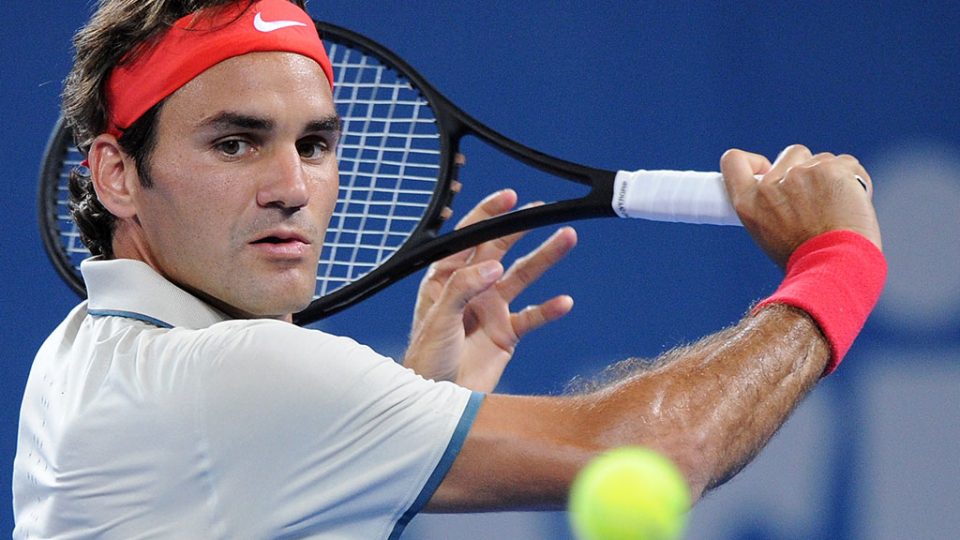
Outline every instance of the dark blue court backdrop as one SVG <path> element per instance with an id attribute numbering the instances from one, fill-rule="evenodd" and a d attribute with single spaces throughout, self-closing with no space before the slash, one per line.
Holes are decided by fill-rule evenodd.
<path id="1" fill-rule="evenodd" d="M 509 136 L 568 159 L 609 168 L 716 168 L 720 153 L 734 145 L 774 156 L 785 145 L 800 141 L 815 150 L 855 153 L 874 176 L 891 275 L 883 301 L 842 368 L 809 398 L 757 462 L 694 509 L 688 538 L 960 538 L 960 293 L 960 9 L 957 2 L 490 2 L 314 2 L 311 14 L 364 33 L 394 49 L 468 112 Z M 629 355 L 650 356 L 733 323 L 753 301 L 774 289 L 780 275 L 739 229 L 608 221 L 579 224 L 580 246 L 564 263 L 518 301 L 523 305 L 563 291 L 574 296 L 577 306 L 568 318 L 524 339 L 499 390 L 524 393 L 558 393 L 571 378 Z M 44 144 L 57 115 L 58 95 L 70 64 L 70 36 L 89 17 L 89 1 L 3 2 L 0 165 L 3 172 L 2 297 L 2 417 L 0 421 L 0 531 L 13 528 L 9 490 L 19 403 L 35 349 L 77 300 L 56 275 L 43 252 L 36 224 L 36 179 Z M 416 283 L 413 278 L 318 326 L 324 330 L 351 335 L 393 356 L 402 353 Z M 562 513 L 522 514 L 417 518 L 408 530 L 407 538 L 568 537 Z M 474 200 L 500 187 L 513 186 L 528 200 L 551 190 L 551 182 L 473 144 L 467 146 L 464 200 Z"/>

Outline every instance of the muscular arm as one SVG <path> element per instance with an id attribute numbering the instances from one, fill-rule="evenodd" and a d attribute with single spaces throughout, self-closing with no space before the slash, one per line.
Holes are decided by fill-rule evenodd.
<path id="1" fill-rule="evenodd" d="M 558 508 L 564 503 L 571 479 L 583 464 L 601 450 L 624 445 L 645 445 L 661 451 L 677 463 L 689 483 L 693 499 L 731 477 L 755 456 L 824 372 L 833 350 L 820 325 L 807 312 L 773 302 L 729 329 L 667 354 L 655 366 L 629 372 L 611 385 L 582 395 L 555 398 L 488 396 L 455 463 L 428 506 L 428 510 L 469 510 L 511 508 Z M 786 268 L 792 253 L 807 241 L 830 231 L 855 231 L 854 237 L 881 248 L 880 232 L 870 199 L 873 187 L 866 172 L 852 155 L 814 154 L 799 144 L 784 150 L 773 165 L 760 155 L 731 150 L 720 160 L 727 190 L 747 231 L 776 264 Z M 842 272 L 836 277 L 836 266 L 813 271 L 809 289 L 822 296 L 821 302 L 841 303 L 840 313 L 868 313 L 880 290 L 871 286 L 858 297 L 844 285 L 861 282 L 858 275 Z M 846 271 L 854 260 L 868 260 L 855 255 L 843 262 Z M 842 284 L 821 292 L 836 279 L 847 280 Z M 816 313 L 820 304 L 802 302 Z M 864 179 L 867 190 L 863 190 L 855 175 Z M 866 281 L 882 286 L 882 279 Z"/>
<path id="2" fill-rule="evenodd" d="M 460 456 L 428 506 L 428 511 L 457 511 L 506 508 L 562 508 L 573 476 L 597 451 L 628 444 L 649 446 L 666 454 L 678 464 L 688 480 L 694 498 L 734 475 L 759 451 L 821 375 L 830 351 L 816 324 L 803 312 L 787 306 L 771 306 L 727 329 L 690 346 L 669 353 L 651 368 L 640 368 L 616 383 L 583 395 L 560 397 L 526 397 L 491 395 L 486 398 Z"/>

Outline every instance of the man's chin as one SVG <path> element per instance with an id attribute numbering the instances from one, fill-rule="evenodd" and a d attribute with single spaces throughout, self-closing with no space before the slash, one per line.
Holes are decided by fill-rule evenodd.
<path id="1" fill-rule="evenodd" d="M 298 312 L 308 307 L 313 299 L 316 285 L 316 264 L 307 271 L 302 268 L 290 269 L 272 277 L 263 279 L 273 279 L 269 286 L 258 292 L 259 299 L 257 303 L 271 313 L 289 314 Z"/>
<path id="2" fill-rule="evenodd" d="M 297 313 L 307 308 L 312 300 L 312 290 L 307 294 L 292 298 L 288 301 L 267 302 L 263 305 L 256 308 L 257 313 L 256 318 L 267 318 L 285 320 L 292 323 L 293 314 Z"/>

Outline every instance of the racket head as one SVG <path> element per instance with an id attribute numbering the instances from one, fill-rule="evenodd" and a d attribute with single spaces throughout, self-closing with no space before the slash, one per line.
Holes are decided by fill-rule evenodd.
<path id="1" fill-rule="evenodd" d="M 38 189 L 38 213 L 41 237 L 47 254 L 58 273 L 72 290 L 82 297 L 87 296 L 79 267 L 82 260 L 91 255 L 80 239 L 79 229 L 71 216 L 70 205 L 69 182 L 72 171 L 82 163 L 84 157 L 74 144 L 72 135 L 66 124 L 65 119 L 59 118 L 48 140 L 41 167 Z"/>
<path id="2" fill-rule="evenodd" d="M 294 318 L 303 325 L 336 311 L 369 295 L 370 284 L 390 282 L 399 279 L 382 265 L 405 244 L 435 237 L 444 222 L 444 209 L 449 206 L 455 193 L 451 188 L 458 168 L 455 157 L 460 136 L 451 135 L 446 127 L 457 124 L 454 118 L 430 105 L 446 100 L 403 60 L 384 47 L 360 35 L 329 23 L 315 22 L 335 69 L 334 99 L 343 129 L 337 150 L 340 173 L 340 190 L 319 261 L 314 299 L 310 306 Z M 67 122 L 61 117 L 52 132 L 42 162 L 38 194 L 38 214 L 45 249 L 58 272 L 75 292 L 85 297 L 85 289 L 79 267 L 82 260 L 90 256 L 70 215 L 69 174 L 85 159 L 75 145 Z"/>

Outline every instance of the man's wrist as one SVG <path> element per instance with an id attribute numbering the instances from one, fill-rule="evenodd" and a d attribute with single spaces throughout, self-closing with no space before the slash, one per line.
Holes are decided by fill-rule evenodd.
<path id="1" fill-rule="evenodd" d="M 831 373 L 843 359 L 876 303 L 882 290 L 887 271 L 887 263 L 881 251 L 866 237 L 850 230 L 835 230 L 811 238 L 796 249 L 789 259 L 785 278 L 775 293 L 757 304 L 753 314 L 771 304 L 787 304 L 803 310 L 815 320 L 830 346 L 832 354 L 823 375 Z"/>

